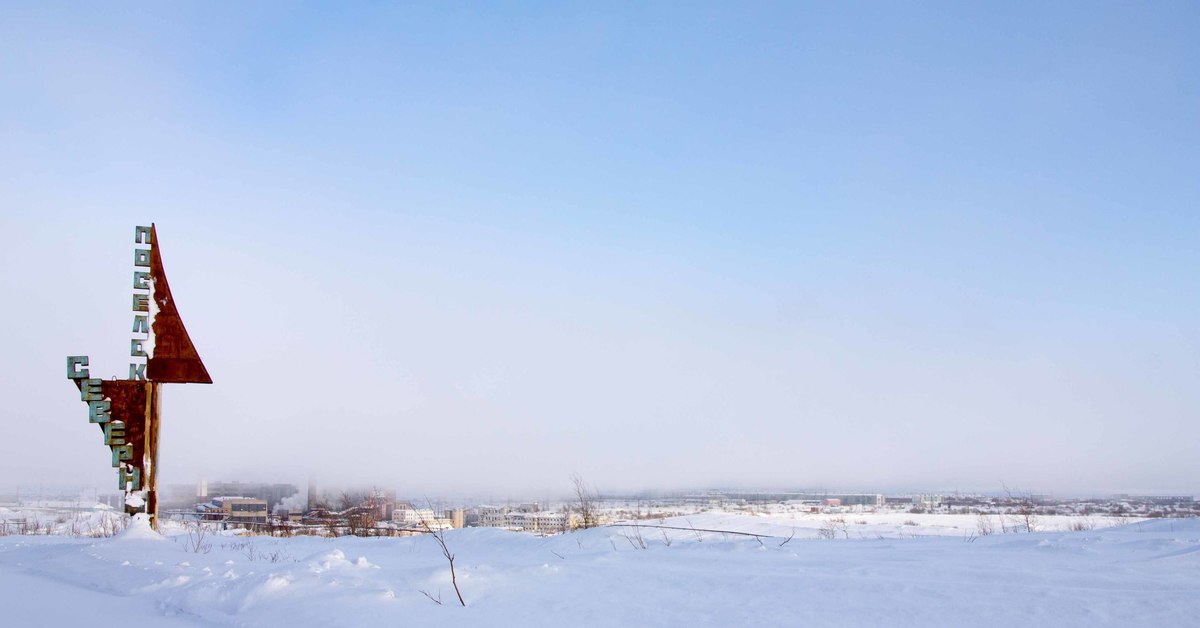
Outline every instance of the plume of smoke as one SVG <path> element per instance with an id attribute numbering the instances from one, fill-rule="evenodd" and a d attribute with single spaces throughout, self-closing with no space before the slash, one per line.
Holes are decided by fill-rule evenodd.
<path id="1" fill-rule="evenodd" d="M 307 508 L 307 497 L 301 492 L 285 498 L 280 501 L 274 508 L 274 513 L 279 514 L 285 511 L 297 513 L 304 512 Z"/>

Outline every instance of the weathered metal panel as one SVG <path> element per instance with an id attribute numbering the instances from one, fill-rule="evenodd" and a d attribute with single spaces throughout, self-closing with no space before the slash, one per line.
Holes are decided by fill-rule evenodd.
<path id="1" fill-rule="evenodd" d="M 153 320 L 152 326 L 155 339 L 153 353 L 148 361 L 147 376 L 150 381 L 165 383 L 213 383 L 183 324 L 172 296 L 162 263 L 161 250 L 154 225 L 152 223 L 149 236 L 152 243 L 150 272 L 153 284 L 153 298 L 158 310 Z"/>
<path id="2" fill-rule="evenodd" d="M 153 384 L 149 382 L 128 380 L 102 380 L 101 385 L 103 396 L 108 398 L 110 406 L 108 415 L 109 422 L 116 421 L 122 422 L 125 427 L 125 443 L 132 446 L 130 462 L 137 467 L 142 467 L 147 448 L 145 443 L 147 428 L 147 405 Z M 104 425 L 100 425 L 103 434 Z"/>

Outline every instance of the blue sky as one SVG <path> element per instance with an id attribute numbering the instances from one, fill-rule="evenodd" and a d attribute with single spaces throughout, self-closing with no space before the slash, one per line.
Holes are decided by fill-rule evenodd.
<path id="1" fill-rule="evenodd" d="M 5 313 L 4 385 L 20 448 L 0 468 L 15 478 L 49 447 L 63 452 L 52 475 L 62 481 L 106 475 L 105 456 L 58 371 L 65 354 L 89 353 L 122 374 L 131 227 L 157 221 L 175 294 L 216 386 L 184 389 L 163 444 L 177 452 L 165 478 L 302 475 L 319 459 L 350 480 L 403 482 L 445 490 L 566 490 L 571 471 L 614 489 L 751 483 L 775 486 L 982 488 L 1019 485 L 1038 490 L 1199 490 L 1200 467 L 1187 444 L 1198 441 L 1200 261 L 1200 10 L 1193 3 L 934 3 L 567 5 L 254 4 L 91 7 L 11 2 L 0 11 L 0 223 L 10 235 L 3 289 L 39 306 Z M 466 462 L 427 476 L 448 446 Z M 332 419 L 354 445 L 318 437 Z"/>

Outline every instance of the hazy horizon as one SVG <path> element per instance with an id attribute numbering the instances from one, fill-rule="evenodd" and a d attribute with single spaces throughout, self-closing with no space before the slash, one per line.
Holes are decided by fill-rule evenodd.
<path id="1" fill-rule="evenodd" d="M 0 8 L 0 226 L 5 232 L 2 388 L 9 440 L 0 471 L 7 482 L 117 486 L 108 451 L 64 371 L 66 355 L 89 355 L 94 377 L 126 376 L 134 226 L 157 223 L 163 260 L 180 313 L 215 383 L 165 386 L 160 454 L 161 484 L 235 478 L 385 485 L 418 493 L 566 494 L 572 472 L 605 491 L 709 486 L 954 487 L 1070 494 L 1200 493 L 1200 176 L 1200 9 L 1196 4 L 922 5 L 603 7 L 522 4 L 475 7 L 181 5 L 123 8 L 12 3 Z"/>
<path id="2" fill-rule="evenodd" d="M 1034 496 L 1068 500 L 1091 498 L 1185 496 L 1198 497 L 1190 491 L 1163 491 L 1143 488 L 1097 491 L 1042 491 L 1032 487 L 1015 487 L 1002 484 L 996 488 L 984 487 L 878 486 L 838 487 L 800 486 L 730 486 L 729 485 L 610 489 L 589 484 L 589 490 L 600 500 L 641 499 L 674 499 L 690 494 L 733 494 L 882 495 L 893 497 L 913 495 L 964 496 Z M 345 493 L 352 495 L 364 494 L 373 490 L 395 491 L 397 499 L 408 499 L 423 503 L 427 500 L 434 504 L 452 502 L 458 505 L 476 505 L 492 503 L 512 503 L 533 501 L 544 503 L 578 501 L 569 481 L 557 489 L 500 491 L 481 489 L 430 492 L 417 487 L 399 488 L 388 482 L 317 484 L 318 495 L 324 498 Z M 98 498 L 120 494 L 115 488 L 94 484 L 24 484 L 0 483 L 0 497 L 18 496 L 21 500 L 66 498 L 94 493 Z M 296 495 L 305 496 L 308 489 L 308 481 L 254 478 L 204 478 L 209 498 L 225 493 L 215 489 L 217 484 L 238 483 L 249 486 L 263 484 L 292 484 L 298 489 Z M 160 490 L 172 491 L 187 486 L 199 488 L 198 480 L 194 482 L 168 482 L 160 485 Z"/>

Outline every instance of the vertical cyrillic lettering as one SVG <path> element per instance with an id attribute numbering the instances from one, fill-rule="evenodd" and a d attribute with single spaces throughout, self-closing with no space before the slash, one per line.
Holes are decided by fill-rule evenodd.
<path id="1" fill-rule="evenodd" d="M 119 488 L 123 491 L 136 491 L 141 489 L 141 474 L 139 469 L 126 465 L 122 465 L 119 469 Z"/>
<path id="2" fill-rule="evenodd" d="M 111 402 L 106 400 L 88 402 L 89 414 L 89 422 L 94 423 L 106 423 L 110 421 Z"/>
<path id="3" fill-rule="evenodd" d="M 104 438 L 105 445 L 112 446 L 118 446 L 126 444 L 125 437 L 125 423 L 118 421 L 111 421 L 104 424 Z"/>
<path id="4" fill-rule="evenodd" d="M 116 468 L 120 466 L 122 462 L 128 462 L 132 460 L 133 454 L 132 444 L 123 444 L 112 448 L 112 467 Z"/>
<path id="5" fill-rule="evenodd" d="M 93 378 L 83 380 L 81 387 L 81 400 L 86 402 L 97 401 L 101 401 L 103 398 L 101 386 L 103 380 Z"/>
<path id="6" fill-rule="evenodd" d="M 67 356 L 67 377 L 70 379 L 85 379 L 89 378 L 89 370 L 85 368 L 79 368 L 89 366 L 89 356 Z"/>

